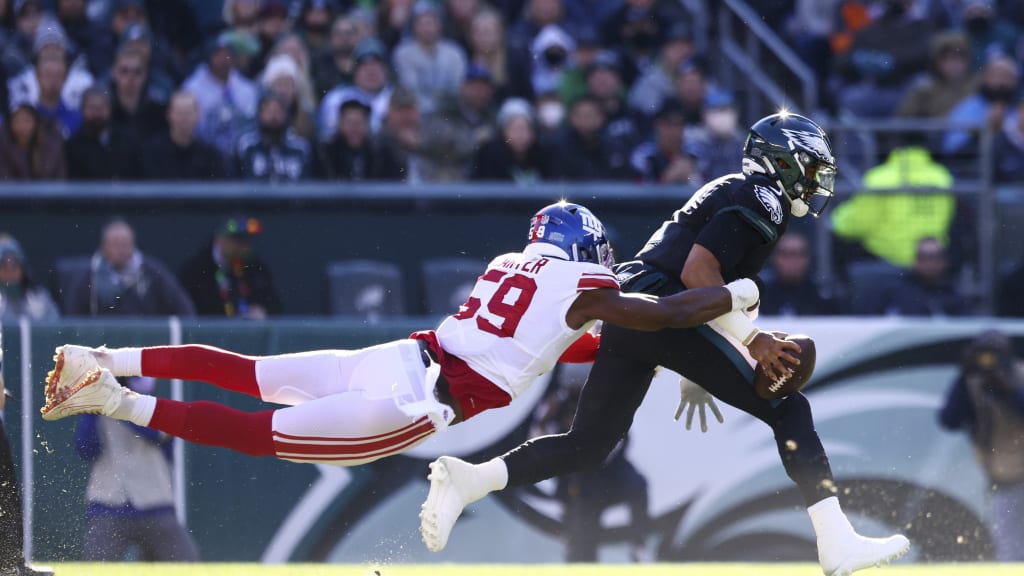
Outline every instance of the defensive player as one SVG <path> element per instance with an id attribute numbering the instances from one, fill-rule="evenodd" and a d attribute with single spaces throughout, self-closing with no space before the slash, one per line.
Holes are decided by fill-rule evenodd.
<path id="1" fill-rule="evenodd" d="M 251 455 L 344 466 L 357 465 L 402 452 L 426 440 L 434 432 L 490 409 L 507 405 L 540 375 L 548 372 L 575 341 L 588 342 L 584 335 L 597 319 L 641 330 L 697 325 L 733 310 L 751 306 L 758 298 L 755 282 L 745 278 L 726 286 L 690 291 L 663 298 L 622 293 L 610 269 L 611 253 L 603 224 L 585 207 L 564 202 L 545 207 L 532 218 L 527 245 L 523 252 L 502 255 L 492 260 L 458 313 L 446 318 L 435 331 L 416 332 L 408 339 L 354 351 L 330 350 L 255 358 L 201 345 L 111 349 L 66 345 L 57 349 L 56 366 L 48 377 L 43 417 L 49 421 L 80 413 L 98 413 L 153 428 L 193 442 L 230 448 Z M 113 377 L 134 375 L 207 381 L 217 386 L 290 407 L 253 413 L 242 412 L 211 402 L 180 402 L 138 394 L 118 385 Z"/>
<path id="2" fill-rule="evenodd" d="M 774 379 L 782 372 L 776 339 L 772 334 L 759 332 L 743 312 L 734 311 L 706 326 L 638 332 L 627 326 L 604 326 L 597 359 L 579 399 L 573 425 L 567 433 L 533 439 L 502 456 L 475 466 L 452 457 L 442 457 L 431 464 L 431 488 L 421 513 L 421 531 L 428 548 L 437 551 L 446 545 L 451 529 L 465 505 L 506 486 L 529 485 L 554 476 L 598 466 L 627 431 L 645 395 L 656 366 L 665 366 L 702 386 L 718 398 L 762 420 L 772 428 L 786 473 L 799 487 L 816 532 L 820 564 L 827 575 L 845 574 L 898 557 L 908 549 L 909 541 L 900 534 L 883 540 L 858 536 L 839 507 L 828 459 L 815 431 L 808 400 L 799 392 L 779 401 L 764 400 L 753 391 L 753 368 L 758 361 Z M 723 285 L 726 281 L 757 275 L 792 216 L 819 215 L 832 195 L 835 164 L 826 134 L 812 121 L 796 114 L 777 114 L 763 118 L 752 126 L 745 147 L 742 172 L 724 176 L 705 185 L 653 235 L 634 261 L 617 267 L 624 289 L 664 295 L 697 288 Z"/>

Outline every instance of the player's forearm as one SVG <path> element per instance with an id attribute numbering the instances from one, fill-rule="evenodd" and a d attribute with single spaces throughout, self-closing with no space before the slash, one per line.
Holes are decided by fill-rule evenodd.
<path id="1" fill-rule="evenodd" d="M 724 287 L 718 287 L 691 289 L 671 296 L 661 298 L 661 303 L 667 308 L 666 321 L 667 327 L 683 328 L 698 326 L 706 323 L 733 310 L 733 300 L 732 293 Z"/>

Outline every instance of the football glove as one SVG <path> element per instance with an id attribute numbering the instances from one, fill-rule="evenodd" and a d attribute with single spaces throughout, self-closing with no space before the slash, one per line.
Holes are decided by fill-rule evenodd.
<path id="1" fill-rule="evenodd" d="M 695 411 L 699 408 L 700 426 L 702 434 L 707 432 L 707 424 L 706 407 L 710 409 L 719 423 L 724 423 L 724 419 L 712 395 L 700 386 L 681 376 L 679 380 L 680 392 L 680 400 L 674 416 L 675 421 L 679 420 L 684 410 L 687 411 L 685 426 L 687 430 L 691 430 Z"/>

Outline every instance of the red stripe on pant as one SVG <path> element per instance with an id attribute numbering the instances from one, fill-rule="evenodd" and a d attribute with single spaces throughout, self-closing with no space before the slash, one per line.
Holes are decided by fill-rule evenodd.
<path id="1" fill-rule="evenodd" d="M 320 462 L 366 462 L 401 453 L 434 433 L 433 426 L 429 428 L 417 435 L 401 443 L 393 444 L 382 450 L 355 452 L 351 454 L 318 453 L 314 454 L 293 454 L 285 448 L 286 445 L 278 444 L 278 458 L 297 461 Z"/>
<path id="2" fill-rule="evenodd" d="M 392 436 L 377 440 L 381 435 L 368 437 L 362 441 L 358 439 L 330 439 L 317 443 L 312 441 L 308 442 L 283 442 L 281 434 L 274 432 L 274 443 L 278 454 L 288 453 L 288 458 L 303 457 L 307 455 L 314 456 L 336 457 L 336 459 L 351 459 L 374 455 L 384 452 L 391 452 L 397 447 L 406 447 L 412 442 L 432 433 L 434 429 L 429 419 L 424 417 L 416 421 L 413 427 L 406 427 L 394 431 Z"/>
<path id="3" fill-rule="evenodd" d="M 260 398 L 260 392 L 256 377 L 256 357 L 246 356 L 211 346 L 192 344 L 177 346 L 158 346 L 143 348 L 141 356 L 142 375 L 159 378 L 178 379 L 208 382 L 223 389 L 241 393 Z"/>

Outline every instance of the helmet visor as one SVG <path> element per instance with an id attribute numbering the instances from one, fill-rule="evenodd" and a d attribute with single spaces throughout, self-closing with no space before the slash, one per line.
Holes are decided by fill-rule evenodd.
<path id="1" fill-rule="evenodd" d="M 809 213 L 817 218 L 825 210 L 833 195 L 836 173 L 835 166 L 819 162 L 811 162 L 806 165 L 805 175 L 806 181 L 810 184 L 802 199 L 809 207 Z"/>

